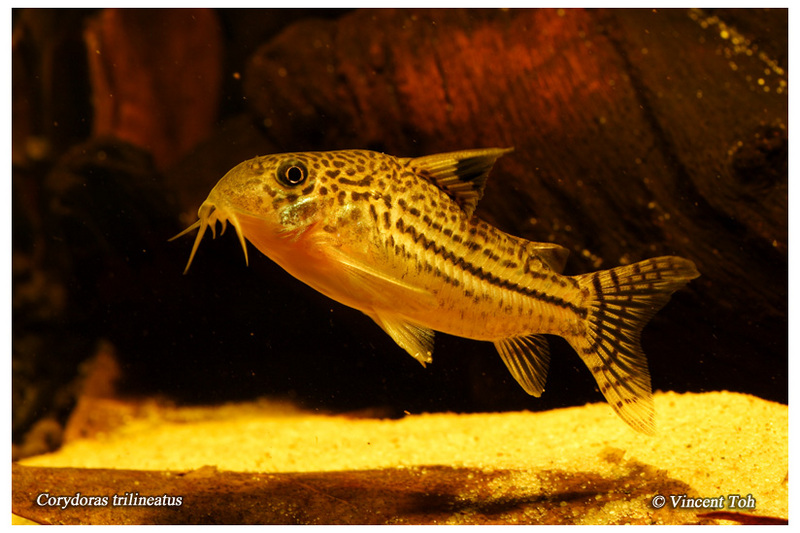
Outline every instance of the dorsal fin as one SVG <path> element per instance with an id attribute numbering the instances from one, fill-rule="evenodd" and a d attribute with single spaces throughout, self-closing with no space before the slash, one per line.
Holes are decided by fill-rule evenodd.
<path id="1" fill-rule="evenodd" d="M 467 150 L 426 156 L 409 160 L 412 167 L 423 177 L 435 184 L 453 198 L 462 208 L 468 216 L 472 215 L 478 202 L 483 195 L 487 177 L 496 160 L 501 156 L 513 150 L 513 148 L 490 148 L 486 149 Z"/>

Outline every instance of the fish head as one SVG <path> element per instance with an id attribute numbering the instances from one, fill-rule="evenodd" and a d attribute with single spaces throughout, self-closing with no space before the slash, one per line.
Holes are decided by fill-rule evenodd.
<path id="1" fill-rule="evenodd" d="M 221 222 L 221 234 L 225 231 L 228 221 L 234 227 L 248 262 L 245 239 L 249 240 L 260 250 L 275 260 L 279 260 L 281 254 L 294 247 L 299 238 L 321 220 L 321 199 L 316 189 L 318 165 L 314 165 L 314 153 L 289 153 L 264 156 L 245 161 L 232 169 L 216 184 L 197 212 L 199 220 L 171 239 L 177 239 L 198 227 L 198 232 L 184 273 L 188 270 L 206 230 L 210 227 L 212 236 L 216 238 L 216 223 Z"/>

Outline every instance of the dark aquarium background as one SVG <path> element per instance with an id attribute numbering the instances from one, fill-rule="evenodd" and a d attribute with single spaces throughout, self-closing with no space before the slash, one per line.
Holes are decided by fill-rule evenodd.
<path id="1" fill-rule="evenodd" d="M 528 397 L 507 372 L 492 345 L 438 334 L 433 364 L 424 369 L 365 316 L 317 294 L 251 248 L 248 268 L 233 232 L 203 243 L 187 276 L 182 274 L 193 240 L 166 241 L 195 220 L 197 208 L 219 178 L 242 160 L 274 152 L 366 148 L 406 157 L 479 147 L 516 147 L 496 165 L 476 214 L 505 231 L 531 240 L 559 243 L 572 251 L 565 272 L 573 275 L 672 253 L 694 260 L 702 276 L 677 293 L 642 334 L 655 390 L 737 391 L 784 403 L 788 401 L 788 194 L 788 10 L 468 10 L 231 10 L 19 9 L 13 11 L 12 68 L 12 310 L 13 434 L 15 458 L 55 448 L 80 392 L 90 385 L 95 394 L 205 404 L 269 397 L 287 398 L 309 409 L 392 417 L 427 411 L 541 410 L 603 400 L 589 371 L 566 343 L 554 337 L 547 388 L 541 399 Z"/>

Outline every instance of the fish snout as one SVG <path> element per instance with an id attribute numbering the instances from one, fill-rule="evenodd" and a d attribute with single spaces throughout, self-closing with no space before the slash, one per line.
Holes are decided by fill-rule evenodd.
<path id="1" fill-rule="evenodd" d="M 203 202 L 198 210 L 198 220 L 181 232 L 168 240 L 170 241 L 174 240 L 187 234 L 193 230 L 198 229 L 188 261 L 183 273 L 186 274 L 189 269 L 205 233 L 206 229 L 210 228 L 212 234 L 212 238 L 216 239 L 216 224 L 219 220 L 221 224 L 220 236 L 224 233 L 227 226 L 227 222 L 230 220 L 235 229 L 244 253 L 246 264 L 249 264 L 245 240 L 240 225 L 235 217 L 228 213 L 228 209 L 220 208 L 210 197 Z"/>

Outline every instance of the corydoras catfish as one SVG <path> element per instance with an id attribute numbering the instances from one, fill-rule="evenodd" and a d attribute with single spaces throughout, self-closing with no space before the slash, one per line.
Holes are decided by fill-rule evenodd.
<path id="1" fill-rule="evenodd" d="M 199 220 L 174 238 L 198 228 L 187 270 L 208 227 L 216 237 L 216 222 L 224 229 L 228 222 L 234 227 L 247 260 L 246 240 L 296 278 L 338 302 L 362 311 L 423 365 L 432 361 L 434 331 L 493 343 L 513 377 L 532 396 L 542 395 L 549 363 L 549 350 L 545 335 L 558 335 L 567 340 L 591 371 L 603 395 L 622 419 L 635 429 L 647 433 L 654 432 L 654 413 L 648 365 L 639 341 L 643 327 L 677 290 L 699 275 L 691 260 L 671 256 L 654 258 L 616 268 L 572 276 L 562 274 L 568 250 L 556 244 L 532 242 L 503 232 L 472 215 L 496 159 L 511 150 L 492 148 L 447 153 L 415 158 L 401 158 L 365 150 L 285 153 L 254 158 L 237 165 L 220 180 L 198 210 Z"/>

